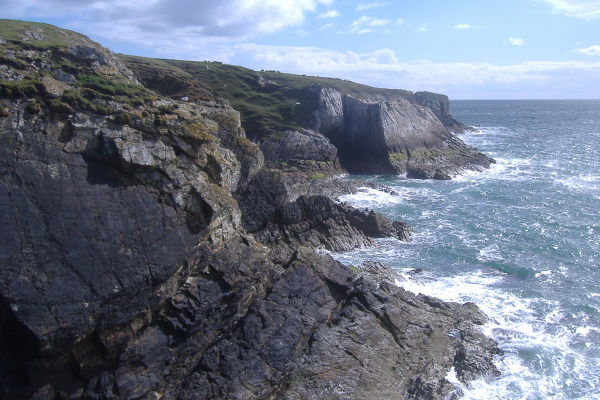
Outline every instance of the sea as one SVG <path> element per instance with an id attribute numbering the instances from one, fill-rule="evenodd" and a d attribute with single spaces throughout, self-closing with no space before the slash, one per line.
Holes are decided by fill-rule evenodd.
<path id="1" fill-rule="evenodd" d="M 485 171 L 461 173 L 449 181 L 415 180 L 400 176 L 362 176 L 354 177 L 390 186 L 394 193 L 365 188 L 339 199 L 361 208 L 373 209 L 391 218 L 409 223 L 415 232 L 411 242 L 383 239 L 374 246 L 334 255 L 339 260 L 355 266 L 368 259 L 383 262 L 395 268 L 407 280 L 399 284 L 405 289 L 456 302 L 475 302 L 487 315 L 490 321 L 480 329 L 498 342 L 503 354 L 494 360 L 502 375 L 495 379 L 481 379 L 462 386 L 451 372 L 447 378 L 462 389 L 464 399 L 600 399 L 600 100 L 463 101 L 451 102 L 453 117 L 477 130 L 461 135 L 462 140 L 495 159 L 496 163 Z"/>

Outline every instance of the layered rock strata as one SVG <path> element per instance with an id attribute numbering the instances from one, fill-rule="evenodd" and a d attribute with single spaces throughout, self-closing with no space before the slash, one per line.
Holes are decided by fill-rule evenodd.
<path id="1" fill-rule="evenodd" d="M 413 178 L 438 179 L 450 179 L 451 175 L 462 170 L 487 168 L 494 161 L 461 141 L 452 131 L 461 131 L 466 128 L 453 119 L 449 112 L 449 102 L 446 96 L 420 92 L 414 95 L 385 99 L 359 98 L 344 94 L 337 90 L 329 88 L 319 88 L 319 105 L 314 112 L 314 129 L 323 133 L 337 148 L 342 164 L 351 171 L 359 173 L 404 173 Z"/>

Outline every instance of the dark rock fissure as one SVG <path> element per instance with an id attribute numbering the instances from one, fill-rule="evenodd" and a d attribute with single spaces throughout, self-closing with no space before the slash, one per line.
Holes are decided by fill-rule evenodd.
<path id="1" fill-rule="evenodd" d="M 27 367 L 27 363 L 33 359 L 39 354 L 40 348 L 40 344 L 35 336 L 15 315 L 9 304 L 3 297 L 0 297 L 0 352 L 2 356 L 0 359 L 0 381 L 3 391 L 17 388 L 28 385 L 30 381 Z"/>
<path id="2" fill-rule="evenodd" d="M 188 195 L 185 206 L 185 211 L 187 211 L 186 224 L 192 234 L 198 234 L 205 228 L 208 226 L 214 214 L 212 207 L 201 197 L 202 196 L 193 189 Z"/>

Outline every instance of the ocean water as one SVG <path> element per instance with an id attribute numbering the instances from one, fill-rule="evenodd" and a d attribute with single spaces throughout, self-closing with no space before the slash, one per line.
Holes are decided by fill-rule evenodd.
<path id="1" fill-rule="evenodd" d="M 368 259 L 389 263 L 408 279 L 401 286 L 414 292 L 432 295 L 449 301 L 474 302 L 489 316 L 489 322 L 482 327 L 485 333 L 497 340 L 505 353 L 495 361 L 503 375 L 491 381 L 482 379 L 462 388 L 466 399 L 600 399 L 600 101 L 452 101 L 453 116 L 466 124 L 476 127 L 477 131 L 463 135 L 461 139 L 498 160 L 490 169 L 480 173 L 467 172 L 449 181 L 425 181 L 386 176 L 364 176 L 360 177 L 393 187 L 398 196 L 367 188 L 340 199 L 362 208 L 372 208 L 392 218 L 408 222 L 416 231 L 412 241 L 405 243 L 390 239 L 379 240 L 377 246 L 334 255 L 342 261 L 357 265 Z M 422 274 L 409 273 L 422 268 Z"/>

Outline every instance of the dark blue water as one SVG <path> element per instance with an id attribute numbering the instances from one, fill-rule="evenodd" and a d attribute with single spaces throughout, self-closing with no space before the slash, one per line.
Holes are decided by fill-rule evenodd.
<path id="1" fill-rule="evenodd" d="M 429 181 L 409 180 L 402 177 L 364 177 L 393 187 L 400 195 L 392 195 L 368 189 L 342 199 L 360 207 L 374 208 L 390 217 L 410 223 L 416 231 L 413 241 L 405 244 L 394 240 L 380 240 L 376 248 L 366 248 L 336 256 L 344 261 L 355 264 L 368 258 L 389 263 L 403 274 L 418 267 L 425 271 L 420 275 L 406 275 L 409 279 L 403 286 L 410 290 L 460 302 L 474 301 L 489 315 L 491 321 L 482 329 L 498 341 L 505 354 L 496 360 L 503 376 L 490 382 L 481 380 L 464 389 L 468 399 L 600 399 L 600 101 L 457 101 L 452 103 L 454 117 L 479 131 L 463 135 L 463 140 L 498 160 L 491 169 L 481 173 L 464 173 L 449 181 Z"/>

